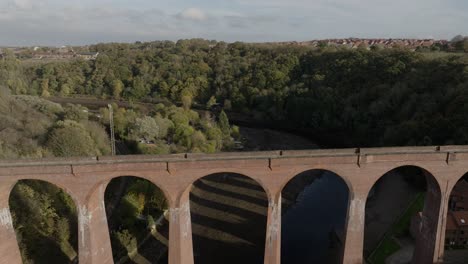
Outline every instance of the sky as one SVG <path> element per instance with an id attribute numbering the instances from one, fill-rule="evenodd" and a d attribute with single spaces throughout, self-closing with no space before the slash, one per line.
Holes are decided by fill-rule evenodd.
<path id="1" fill-rule="evenodd" d="M 0 0 L 0 46 L 79 45 L 107 42 L 127 42 L 200 38 L 231 42 L 237 41 L 256 42 L 281 41 L 302 41 L 316 39 L 355 37 L 364 38 L 423 38 L 450 39 L 456 35 L 468 35 L 468 0 L 183 0 Z"/>

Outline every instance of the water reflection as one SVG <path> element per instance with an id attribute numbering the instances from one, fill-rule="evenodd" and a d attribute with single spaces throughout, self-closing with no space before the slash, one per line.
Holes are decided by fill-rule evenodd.
<path id="1" fill-rule="evenodd" d="M 310 263 L 337 263 L 342 255 L 342 248 L 340 242 L 343 238 L 348 202 L 348 189 L 344 181 L 333 173 L 328 172 L 324 172 L 309 185 L 305 187 L 303 192 L 297 197 L 297 203 L 291 206 L 283 216 L 282 221 L 282 250 L 281 255 L 283 264 Z"/>

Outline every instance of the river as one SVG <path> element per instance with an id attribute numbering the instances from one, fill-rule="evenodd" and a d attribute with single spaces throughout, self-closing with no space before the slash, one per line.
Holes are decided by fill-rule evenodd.
<path id="1" fill-rule="evenodd" d="M 333 263 L 339 258 L 341 251 L 341 245 L 334 249 L 329 249 L 331 234 L 336 233 L 342 238 L 346 217 L 348 201 L 348 190 L 346 184 L 337 176 L 329 172 L 325 172 L 318 178 L 309 185 L 304 188 L 303 192 L 299 194 L 296 203 L 289 208 L 282 218 L 282 263 L 294 264 L 297 263 Z"/>
<path id="2" fill-rule="evenodd" d="M 290 195 L 298 197 L 282 216 L 282 264 L 321 263 L 333 263 L 339 258 L 341 249 L 329 250 L 331 232 L 335 231 L 342 239 L 348 204 L 348 190 L 344 181 L 331 172 L 325 172 L 321 174 L 305 172 L 297 176 L 305 178 L 300 183 L 285 189 Z M 247 141 L 248 150 L 295 149 L 310 149 L 317 148 L 316 144 L 305 138 L 287 133 L 263 129 L 241 127 L 241 132 Z M 309 177 L 315 177 L 314 181 L 304 180 Z"/>

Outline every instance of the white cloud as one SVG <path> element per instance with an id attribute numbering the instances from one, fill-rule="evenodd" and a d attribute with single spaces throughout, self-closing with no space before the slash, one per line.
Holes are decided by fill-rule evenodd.
<path id="1" fill-rule="evenodd" d="M 177 15 L 177 17 L 190 20 L 199 21 L 203 21 L 207 20 L 208 16 L 200 9 L 196 8 L 189 8 L 187 9 L 186 9 Z"/>
<path id="2" fill-rule="evenodd" d="M 254 41 L 307 40 L 320 38 L 347 37 L 421 37 L 450 38 L 458 34 L 468 35 L 468 0 L 462 0 L 305 0 L 234 0 L 224 1 L 208 0 L 200 1 L 200 6 L 195 7 L 187 5 L 187 1 L 177 0 L 54 0 L 0 0 L 0 45 L 20 45 L 45 44 L 49 45 L 76 44 L 115 41 L 157 40 L 199 37 L 229 41 Z"/>
<path id="3" fill-rule="evenodd" d="M 32 0 L 14 0 L 14 4 L 17 8 L 24 9 L 32 9 L 33 5 L 33 4 Z"/>

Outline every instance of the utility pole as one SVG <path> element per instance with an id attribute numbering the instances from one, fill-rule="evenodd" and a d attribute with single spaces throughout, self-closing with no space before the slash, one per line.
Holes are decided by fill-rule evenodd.
<path id="1" fill-rule="evenodd" d="M 111 150 L 112 156 L 115 156 L 116 154 L 115 141 L 114 128 L 113 113 L 113 109 L 111 104 L 108 104 L 109 112 L 110 131 L 111 141 Z"/>

